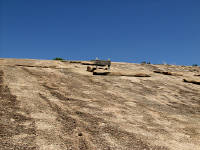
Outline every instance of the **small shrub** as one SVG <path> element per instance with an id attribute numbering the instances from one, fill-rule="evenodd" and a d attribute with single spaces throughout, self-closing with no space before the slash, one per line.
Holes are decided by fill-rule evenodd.
<path id="1" fill-rule="evenodd" d="M 151 64 L 151 62 L 147 62 L 147 64 Z"/>
<path id="2" fill-rule="evenodd" d="M 142 61 L 141 64 L 147 64 L 147 62 L 146 61 Z"/>
<path id="3" fill-rule="evenodd" d="M 65 60 L 63 58 L 57 57 L 52 60 Z"/>
<path id="4" fill-rule="evenodd" d="M 141 64 L 151 64 L 151 62 L 142 61 Z"/>

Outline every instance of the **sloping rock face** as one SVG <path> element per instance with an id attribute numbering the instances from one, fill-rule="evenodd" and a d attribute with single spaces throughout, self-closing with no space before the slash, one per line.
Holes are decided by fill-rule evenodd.
<path id="1" fill-rule="evenodd" d="M 143 77 L 111 76 L 96 76 L 86 70 L 87 66 L 77 63 L 71 63 L 67 61 L 34 60 L 6 59 L 0 59 L 0 149 L 11 149 L 62 150 L 66 149 L 77 150 L 145 150 L 200 150 L 200 85 L 184 82 L 183 78 L 194 78 L 194 75 L 200 73 L 200 69 L 196 67 L 173 66 L 163 65 L 145 65 L 126 63 L 112 63 L 111 71 L 116 72 L 125 72 L 129 71 L 139 73 L 149 74 L 152 76 L 147 78 Z M 155 70 L 161 70 L 184 75 L 182 76 L 170 76 L 154 73 Z M 200 78 L 195 76 L 197 80 Z"/>

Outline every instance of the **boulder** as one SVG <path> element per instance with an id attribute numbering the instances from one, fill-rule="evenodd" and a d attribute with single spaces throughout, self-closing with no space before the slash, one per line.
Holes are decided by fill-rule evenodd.
<path id="1" fill-rule="evenodd" d="M 200 80 L 188 79 L 183 79 L 184 82 L 191 83 L 195 84 L 200 85 Z"/>
<path id="2" fill-rule="evenodd" d="M 88 72 L 92 72 L 97 69 L 96 68 L 96 67 L 91 66 L 87 66 L 87 70 Z"/>
<path id="3" fill-rule="evenodd" d="M 193 76 L 200 76 L 200 74 L 196 74 Z"/>
<path id="4" fill-rule="evenodd" d="M 93 75 L 109 75 L 111 73 L 107 71 L 95 70 L 94 72 L 93 70 Z"/>
<path id="5" fill-rule="evenodd" d="M 178 73 L 165 71 L 156 70 L 152 72 L 157 73 L 159 73 L 165 75 L 177 76 L 181 76 L 183 75 Z"/>
<path id="6" fill-rule="evenodd" d="M 111 72 L 103 70 L 95 70 L 93 73 L 93 75 L 100 75 L 115 76 L 122 76 L 137 77 L 152 77 L 150 75 L 143 73 L 134 73 L 120 72 Z"/>
<path id="7" fill-rule="evenodd" d="M 81 62 L 82 65 L 95 65 L 94 62 L 90 62 L 86 61 L 85 62 Z"/>

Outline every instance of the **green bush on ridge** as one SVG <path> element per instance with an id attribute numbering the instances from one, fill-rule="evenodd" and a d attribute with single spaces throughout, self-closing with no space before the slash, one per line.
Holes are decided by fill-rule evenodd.
<path id="1" fill-rule="evenodd" d="M 52 60 L 65 60 L 63 58 L 57 57 Z"/>

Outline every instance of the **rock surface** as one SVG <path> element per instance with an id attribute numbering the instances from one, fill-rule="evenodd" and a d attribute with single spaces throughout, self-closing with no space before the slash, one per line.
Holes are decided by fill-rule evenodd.
<path id="1" fill-rule="evenodd" d="M 121 76 L 95 76 L 90 72 L 86 71 L 86 66 L 80 63 L 71 63 L 67 61 L 39 60 L 11 59 L 0 59 L 0 149 L 41 150 L 106 150 L 200 150 L 200 85 L 183 82 L 183 79 L 192 77 L 196 74 L 200 74 L 200 70 L 198 67 L 163 65 L 145 65 L 126 63 L 112 63 L 111 71 L 116 72 L 127 72 L 129 71 L 137 73 L 152 74 L 148 78 Z M 162 74 L 154 73 L 155 70 L 162 70 L 184 75 L 182 76 L 167 76 Z"/>

